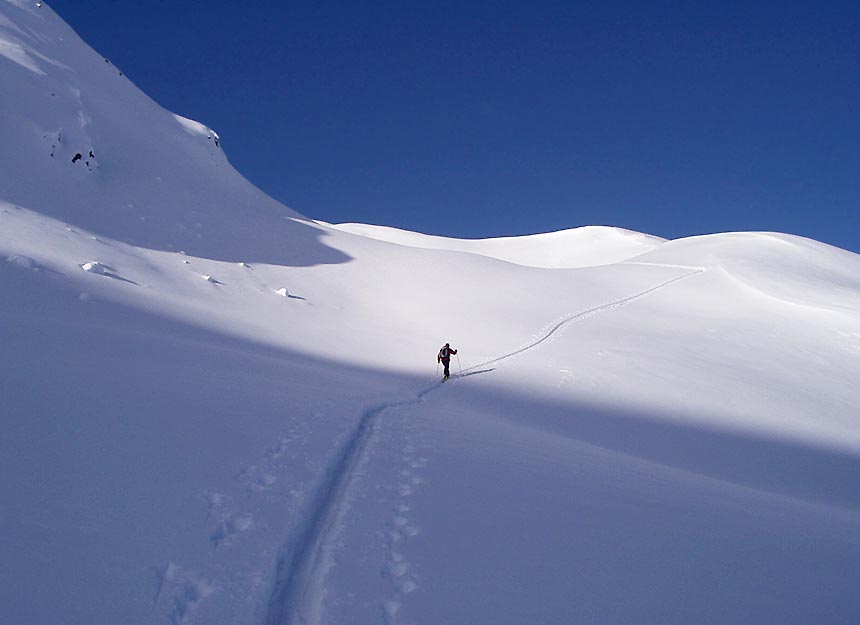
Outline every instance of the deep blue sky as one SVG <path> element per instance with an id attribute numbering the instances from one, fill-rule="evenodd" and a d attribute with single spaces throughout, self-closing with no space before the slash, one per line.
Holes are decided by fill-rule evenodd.
<path id="1" fill-rule="evenodd" d="M 89 43 L 164 107 L 205 123 L 219 132 L 231 163 L 262 189 L 300 212 L 320 220 L 375 223 L 452 236 L 477 237 L 538 232 L 590 224 L 616 225 L 671 238 L 726 230 L 777 230 L 805 235 L 856 251 L 860 248 L 860 2 L 767 3 L 615 2 L 275 2 L 55 0 L 49 3 Z"/>

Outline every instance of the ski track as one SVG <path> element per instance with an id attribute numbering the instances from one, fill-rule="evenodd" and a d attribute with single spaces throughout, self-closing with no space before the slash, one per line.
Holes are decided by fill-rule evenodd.
<path id="1" fill-rule="evenodd" d="M 357 426 L 327 471 L 317 490 L 309 515 L 295 539 L 284 548 L 277 564 L 274 587 L 268 602 L 265 625 L 312 625 L 320 622 L 323 591 L 322 582 L 330 563 L 327 552 L 337 535 L 339 522 L 346 509 L 345 499 L 356 468 L 360 464 L 364 451 L 376 428 L 381 413 L 386 410 L 419 403 L 425 395 L 438 387 L 437 383 L 419 392 L 411 399 L 378 405 L 363 413 Z"/>
<path id="2" fill-rule="evenodd" d="M 464 374 L 502 361 L 516 356 L 537 346 L 552 338 L 555 333 L 572 322 L 586 318 L 602 312 L 621 307 L 629 303 L 684 279 L 704 272 L 707 269 L 700 267 L 692 267 L 676 265 L 668 265 L 644 263 L 635 264 L 668 267 L 692 270 L 687 273 L 673 278 L 635 294 L 598 306 L 566 316 L 555 323 L 542 336 L 530 343 L 518 349 L 504 355 L 474 365 L 463 370 Z"/>
<path id="3" fill-rule="evenodd" d="M 317 625 L 321 622 L 324 596 L 324 578 L 332 563 L 332 551 L 339 531 L 340 523 L 348 507 L 348 491 L 368 445 L 376 430 L 383 411 L 421 403 L 426 395 L 442 387 L 442 382 L 435 382 L 408 399 L 381 404 L 370 408 L 361 415 L 357 425 L 329 466 L 314 493 L 314 497 L 304 522 L 296 532 L 296 537 L 283 546 L 276 567 L 273 587 L 265 608 L 264 625 Z M 677 266 L 691 271 L 629 296 L 566 316 L 552 325 L 542 336 L 530 343 L 509 353 L 464 369 L 459 375 L 452 375 L 451 380 L 491 370 L 486 367 L 523 353 L 549 340 L 561 329 L 573 322 L 606 311 L 620 307 L 686 278 L 705 272 L 706 268 Z"/>

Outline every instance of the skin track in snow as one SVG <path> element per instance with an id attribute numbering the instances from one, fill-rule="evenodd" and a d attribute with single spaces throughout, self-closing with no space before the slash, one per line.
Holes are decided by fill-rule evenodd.
<path id="1" fill-rule="evenodd" d="M 388 403 L 369 409 L 360 418 L 358 424 L 335 458 L 321 483 L 316 489 L 316 497 L 305 516 L 306 522 L 298 531 L 296 539 L 284 546 L 276 568 L 275 581 L 266 610 L 265 625 L 318 625 L 322 620 L 325 576 L 332 564 L 332 550 L 338 534 L 340 524 L 348 506 L 349 490 L 357 468 L 361 463 L 383 412 L 417 404 L 446 381 L 442 381 L 418 392 L 414 399 Z M 663 282 L 638 293 L 566 317 L 554 325 L 541 337 L 528 345 L 450 376 L 451 380 L 493 371 L 489 366 L 531 350 L 545 342 L 562 328 L 575 321 L 615 309 L 686 278 L 702 273 L 705 269 L 686 267 L 694 270 Z"/>
<path id="2" fill-rule="evenodd" d="M 486 361 L 463 370 L 463 375 L 491 365 L 518 355 L 533 348 L 549 339 L 559 330 L 572 322 L 590 317 L 595 314 L 623 306 L 631 302 L 686 278 L 705 272 L 705 268 L 675 266 L 675 267 L 693 270 L 688 273 L 668 280 L 648 289 L 627 297 L 621 298 L 612 302 L 570 315 L 565 317 L 553 325 L 549 331 L 536 340 L 523 347 L 502 356 Z"/>
<path id="3" fill-rule="evenodd" d="M 0 347 L 0 563 L 0 621 L 18 624 L 262 625 L 269 622 L 342 625 L 661 624 L 668 623 L 834 625 L 856 621 L 860 600 L 850 581 L 860 576 L 860 503 L 856 487 L 860 454 L 860 255 L 793 235 L 768 232 L 714 234 L 669 241 L 608 227 L 481 241 L 463 241 L 366 226 L 331 227 L 304 217 L 266 196 L 234 170 L 211 129 L 162 109 L 77 36 L 49 7 L 30 0 L 0 0 Z M 464 346 L 462 374 L 443 386 L 428 360 L 443 338 Z"/>
<path id="4" fill-rule="evenodd" d="M 331 549 L 337 535 L 339 522 L 346 511 L 349 487 L 383 411 L 417 403 L 438 386 L 434 385 L 418 393 L 414 399 L 381 405 L 366 411 L 333 462 L 316 491 L 316 497 L 309 509 L 304 526 L 300 529 L 296 540 L 284 547 L 282 557 L 278 560 L 274 586 L 269 599 L 265 625 L 306 625 L 320 623 L 325 574 L 331 565 Z"/>

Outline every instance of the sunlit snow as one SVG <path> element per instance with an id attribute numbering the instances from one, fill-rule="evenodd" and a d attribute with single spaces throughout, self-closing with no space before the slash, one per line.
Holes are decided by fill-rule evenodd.
<path id="1" fill-rule="evenodd" d="M 520 625 L 715 623 L 854 623 L 860 608 L 854 582 L 860 575 L 860 384 L 860 256 L 804 238 L 776 233 L 726 233 L 670 241 L 606 225 L 524 237 L 466 241 L 359 224 L 330 225 L 307 218 L 265 196 L 232 168 L 209 128 L 163 110 L 74 34 L 45 4 L 0 0 L 0 120 L 0 428 L 0 622 L 19 625 L 102 624 L 285 624 Z M 443 384 L 436 352 L 446 341 L 459 351 Z"/>

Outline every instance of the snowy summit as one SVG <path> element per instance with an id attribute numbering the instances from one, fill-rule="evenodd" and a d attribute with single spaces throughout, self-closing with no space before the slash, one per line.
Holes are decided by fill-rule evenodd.
<path id="1" fill-rule="evenodd" d="M 854 580 L 860 575 L 860 384 L 860 256 L 812 240 L 778 233 L 726 233 L 670 241 L 613 227 L 590 227 L 526 237 L 465 241 L 359 224 L 330 225 L 299 214 L 263 194 L 232 168 L 213 129 L 162 109 L 88 46 L 44 3 L 0 0 L 0 291 L 0 427 L 0 622 L 20 625 L 101 624 L 322 624 L 521 625 L 715 623 L 850 623 L 860 611 Z M 451 344 L 451 379 L 442 385 L 436 354 Z"/>

